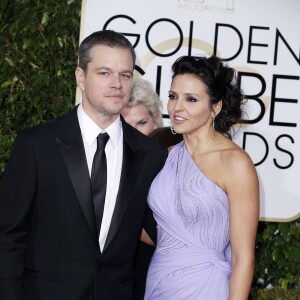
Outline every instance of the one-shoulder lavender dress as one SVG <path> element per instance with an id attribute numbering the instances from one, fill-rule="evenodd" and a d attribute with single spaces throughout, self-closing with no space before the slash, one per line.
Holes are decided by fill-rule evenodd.
<path id="1" fill-rule="evenodd" d="M 157 222 L 158 233 L 157 246 L 148 271 L 145 296 L 145 300 L 224 300 L 229 298 L 229 281 L 231 272 L 230 253 L 229 218 L 229 205 L 227 196 L 224 191 L 201 172 L 187 150 L 183 141 L 173 147 L 164 167 L 154 180 L 149 191 L 148 201 Z"/>

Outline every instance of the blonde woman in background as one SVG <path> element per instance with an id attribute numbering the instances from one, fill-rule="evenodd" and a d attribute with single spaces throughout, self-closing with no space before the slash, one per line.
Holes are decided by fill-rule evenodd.
<path id="1" fill-rule="evenodd" d="M 130 99 L 126 107 L 122 110 L 121 114 L 125 119 L 127 123 L 134 127 L 138 130 L 148 136 L 153 130 L 157 128 L 162 127 L 162 122 L 161 109 L 162 103 L 158 95 L 154 90 L 150 82 L 144 79 L 140 78 L 135 78 L 134 81 Z"/>

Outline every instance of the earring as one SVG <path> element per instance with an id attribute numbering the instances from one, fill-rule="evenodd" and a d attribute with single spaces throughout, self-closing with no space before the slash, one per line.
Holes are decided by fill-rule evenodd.
<path id="1" fill-rule="evenodd" d="M 170 129 L 173 135 L 176 135 L 177 133 L 174 129 L 174 128 L 171 121 L 170 122 Z"/>
<path id="2" fill-rule="evenodd" d="M 215 116 L 213 116 L 212 119 L 212 124 L 213 134 L 215 134 Z"/>

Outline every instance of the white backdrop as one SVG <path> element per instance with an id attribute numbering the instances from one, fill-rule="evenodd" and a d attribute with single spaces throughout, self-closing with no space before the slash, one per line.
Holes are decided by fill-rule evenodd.
<path id="1" fill-rule="evenodd" d="M 248 152 L 256 166 L 260 181 L 260 192 L 261 196 L 260 219 L 270 221 L 290 221 L 300 217 L 300 128 L 299 124 L 300 106 L 299 102 L 300 94 L 300 0 L 294 0 L 175 0 L 83 0 L 82 9 L 80 41 L 95 30 L 110 29 L 124 33 L 134 46 L 137 54 L 136 76 L 142 76 L 151 82 L 163 101 L 163 113 L 166 118 L 164 122 L 168 125 L 166 105 L 171 76 L 170 70 L 173 62 L 181 55 L 216 54 L 226 61 L 239 72 L 242 87 L 249 100 L 247 104 L 247 114 L 251 124 L 243 125 L 234 140 Z M 77 97 L 77 102 L 81 100 Z"/>

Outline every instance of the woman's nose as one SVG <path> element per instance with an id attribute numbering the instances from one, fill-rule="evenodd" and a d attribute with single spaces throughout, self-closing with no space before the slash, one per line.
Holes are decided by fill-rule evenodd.
<path id="1" fill-rule="evenodd" d="M 175 107 L 174 105 L 174 110 L 177 111 L 181 111 L 182 109 L 182 103 L 181 99 L 178 99 L 176 102 Z"/>

